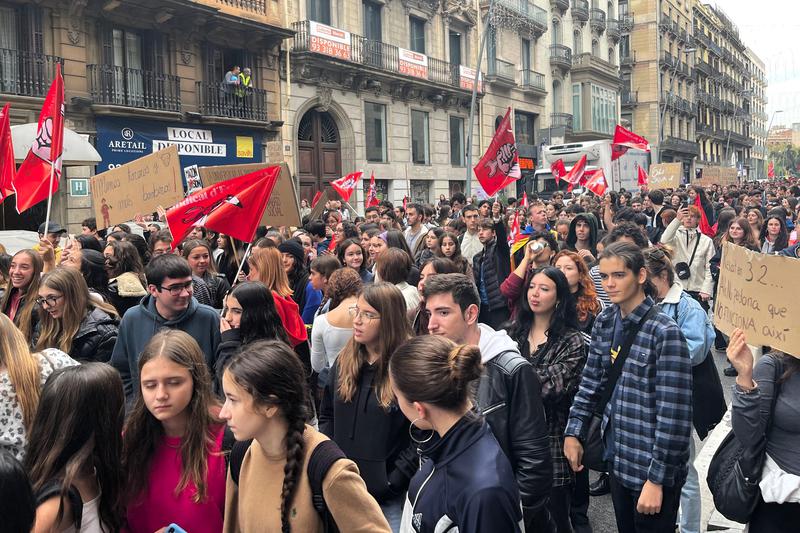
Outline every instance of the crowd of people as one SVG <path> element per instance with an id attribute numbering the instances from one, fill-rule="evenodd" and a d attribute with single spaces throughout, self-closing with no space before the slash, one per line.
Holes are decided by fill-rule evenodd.
<path id="1" fill-rule="evenodd" d="M 732 429 L 745 445 L 766 441 L 766 460 L 750 532 L 790 532 L 800 518 L 800 428 L 797 424 L 798 358 L 749 344 L 740 330 L 728 338 L 711 323 L 723 244 L 800 259 L 797 223 L 800 187 L 791 182 L 613 192 L 602 197 L 556 192 L 552 197 L 477 201 L 458 192 L 433 204 L 380 202 L 360 216 L 334 199 L 315 220 L 304 204 L 302 228 L 260 227 L 252 245 L 199 226 L 179 243 L 158 221 L 97 230 L 95 219 L 84 220 L 82 235 L 68 235 L 58 222 L 40 226 L 38 245 L 0 258 L 0 527 L 3 531 L 158 532 L 497 532 L 590 533 L 589 497 L 610 492 L 618 532 L 701 532 L 700 484 L 694 464 L 696 439 L 703 440 L 727 410 L 712 350 L 727 351 L 734 384 Z M 589 469 L 601 473 L 590 486 Z"/>

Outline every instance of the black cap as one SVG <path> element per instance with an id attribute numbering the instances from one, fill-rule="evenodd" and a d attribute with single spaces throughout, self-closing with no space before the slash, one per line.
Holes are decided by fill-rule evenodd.
<path id="1" fill-rule="evenodd" d="M 38 234 L 56 234 L 66 232 L 66 230 L 60 224 L 56 222 L 50 221 L 47 225 L 47 232 L 45 232 L 45 223 L 40 224 L 38 230 Z"/>

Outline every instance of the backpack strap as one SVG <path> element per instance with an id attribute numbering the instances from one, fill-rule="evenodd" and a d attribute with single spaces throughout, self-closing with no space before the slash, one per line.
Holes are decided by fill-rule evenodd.
<path id="1" fill-rule="evenodd" d="M 325 533 L 338 532 L 335 522 L 328 509 L 324 498 L 323 489 L 323 481 L 328 472 L 335 462 L 347 457 L 333 440 L 325 440 L 315 447 L 311 454 L 307 468 L 307 473 L 312 493 L 312 501 L 315 509 L 322 519 Z"/>
<path id="2" fill-rule="evenodd" d="M 232 480 L 238 487 L 239 481 L 239 477 L 242 464 L 244 457 L 252 442 L 252 439 L 244 441 L 238 441 L 233 444 L 228 459 L 229 468 Z"/>
<path id="3" fill-rule="evenodd" d="M 67 491 L 67 501 L 72 515 L 75 528 L 79 531 L 81 527 L 83 503 L 79 491 L 71 484 Z M 60 497 L 63 479 L 52 479 L 45 483 L 41 490 L 36 493 L 36 504 L 37 508 L 46 501 L 54 497 Z"/>

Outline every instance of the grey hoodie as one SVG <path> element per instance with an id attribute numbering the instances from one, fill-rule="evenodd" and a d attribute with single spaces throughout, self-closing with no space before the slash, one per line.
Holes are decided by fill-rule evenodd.
<path id="1" fill-rule="evenodd" d="M 490 361 L 498 355 L 505 352 L 512 351 L 520 355 L 517 343 L 507 334 L 505 330 L 495 330 L 485 324 L 478 324 L 481 335 L 480 334 L 479 348 L 481 353 L 482 363 L 486 363 Z"/>
<path id="2" fill-rule="evenodd" d="M 217 346 L 220 342 L 219 316 L 211 307 L 198 303 L 195 298 L 191 298 L 189 305 L 185 312 L 174 319 L 168 320 L 159 315 L 155 306 L 155 301 L 151 295 L 146 295 L 138 305 L 129 309 L 124 315 L 120 324 L 118 337 L 111 358 L 111 363 L 119 372 L 123 381 L 126 397 L 130 403 L 139 385 L 139 375 L 138 360 L 145 346 L 158 331 L 163 328 L 178 329 L 187 333 L 197 341 L 203 353 L 209 369 L 213 376 L 214 360 Z"/>

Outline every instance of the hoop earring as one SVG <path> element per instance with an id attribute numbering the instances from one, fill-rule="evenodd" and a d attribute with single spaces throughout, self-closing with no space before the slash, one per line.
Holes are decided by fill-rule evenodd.
<path id="1" fill-rule="evenodd" d="M 414 437 L 413 433 L 413 429 L 416 427 L 415 424 L 418 421 L 423 419 L 421 418 L 417 418 L 410 423 L 409 430 L 409 434 L 410 438 L 416 445 L 420 445 L 426 443 L 432 439 L 435 431 L 431 429 L 428 437 L 423 440 L 418 440 Z M 424 430 L 417 428 L 420 431 L 424 431 Z"/>

